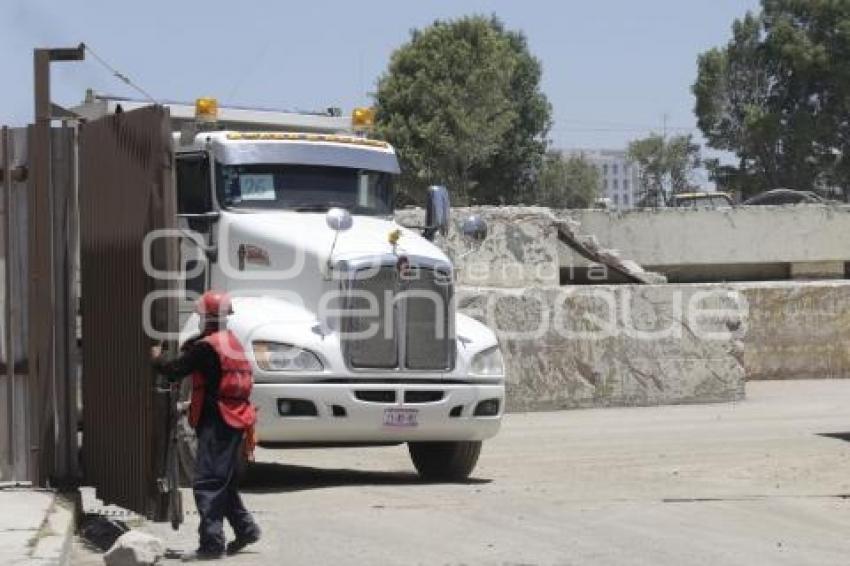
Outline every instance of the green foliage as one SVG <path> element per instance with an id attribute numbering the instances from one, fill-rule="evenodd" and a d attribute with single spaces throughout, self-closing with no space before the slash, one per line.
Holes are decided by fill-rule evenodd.
<path id="1" fill-rule="evenodd" d="M 542 71 L 540 62 L 529 53 L 525 38 L 521 33 L 507 31 L 498 19 L 475 16 L 447 22 L 438 21 L 426 29 L 412 31 L 411 40 L 393 53 L 388 70 L 378 81 L 376 132 L 396 146 L 403 170 L 401 203 L 421 203 L 426 186 L 437 183 L 446 184 L 456 204 L 514 202 L 528 192 L 541 166 L 546 147 L 546 135 L 551 124 L 551 107 L 539 87 Z"/>
<path id="2" fill-rule="evenodd" d="M 582 155 L 575 155 L 564 157 L 558 153 L 553 152 L 546 155 L 536 188 L 533 201 L 534 204 L 556 208 L 590 208 L 599 193 L 600 176 L 597 168 Z"/>
<path id="3" fill-rule="evenodd" d="M 699 127 L 712 147 L 733 152 L 739 157 L 737 167 L 715 167 L 712 175 L 727 188 L 740 190 L 746 195 L 772 188 L 785 187 L 808 190 L 834 186 L 845 188 L 850 184 L 850 159 L 843 158 L 850 149 L 850 65 L 850 0 L 762 0 L 762 11 L 734 21 L 732 40 L 725 47 L 712 49 L 699 56 L 697 80 L 693 86 Z"/>
<path id="4" fill-rule="evenodd" d="M 695 170 L 701 165 L 700 146 L 694 143 L 691 136 L 677 136 L 667 139 L 658 134 L 652 134 L 648 137 L 630 142 L 628 150 L 629 159 L 639 165 L 642 194 L 637 195 L 636 200 L 638 206 L 663 206 L 666 202 L 666 195 L 684 192 L 691 190 L 691 179 Z"/>

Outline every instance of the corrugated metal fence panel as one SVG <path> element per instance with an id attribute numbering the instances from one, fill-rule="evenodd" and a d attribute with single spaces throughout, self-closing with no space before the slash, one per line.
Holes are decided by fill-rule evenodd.
<path id="1" fill-rule="evenodd" d="M 0 168 L 4 172 L 0 177 L 2 190 L 0 224 L 0 250 L 2 265 L 0 279 L 3 285 L 0 297 L 0 400 L 0 479 L 20 481 L 31 479 L 29 460 L 31 442 L 26 410 L 28 397 L 27 354 L 27 291 L 28 263 L 27 182 L 17 177 L 27 164 L 27 128 L 3 128 L 0 134 Z"/>
<path id="2" fill-rule="evenodd" d="M 157 494 L 156 479 L 160 470 L 167 423 L 165 398 L 155 393 L 155 378 L 148 353 L 153 342 L 144 332 L 142 307 L 145 297 L 153 291 L 173 288 L 173 283 L 155 280 L 145 273 L 142 260 L 143 240 L 152 229 L 173 228 L 176 209 L 171 169 L 172 159 L 167 110 L 155 106 L 111 116 L 83 125 L 80 132 L 80 219 L 83 363 L 83 455 L 85 481 L 95 487 L 99 498 L 150 517 L 161 515 L 163 500 Z M 176 301 L 161 300 L 154 304 L 153 323 L 160 330 L 176 331 Z M 158 246 L 154 264 L 161 269 L 177 270 L 176 241 Z"/>
<path id="3" fill-rule="evenodd" d="M 29 399 L 27 368 L 27 279 L 28 275 L 27 238 L 27 182 L 18 178 L 18 171 L 23 171 L 27 164 L 27 128 L 4 128 L 0 137 L 0 166 L 3 170 L 2 181 L 3 194 L 1 199 L 3 210 L 0 232 L 3 267 L 2 315 L 0 321 L 2 328 L 2 353 L 0 357 L 0 409 L 3 413 L 0 423 L 0 450 L 3 454 L 0 479 L 21 481 L 32 479 L 30 430 L 26 409 Z"/>
<path id="4" fill-rule="evenodd" d="M 51 146 L 52 250 L 54 327 L 52 356 L 53 360 L 52 382 L 41 387 L 50 393 L 52 414 L 48 417 L 53 426 L 48 433 L 53 439 L 52 465 L 48 474 L 58 479 L 70 479 L 79 477 L 78 460 L 77 427 L 78 417 L 77 406 L 78 354 L 77 349 L 76 316 L 77 300 L 75 278 L 75 267 L 77 244 L 77 222 L 76 197 L 77 174 L 76 129 L 69 127 L 53 128 Z"/>

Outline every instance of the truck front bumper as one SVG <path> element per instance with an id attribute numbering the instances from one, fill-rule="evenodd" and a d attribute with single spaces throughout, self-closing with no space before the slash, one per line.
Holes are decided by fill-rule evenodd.
<path id="1" fill-rule="evenodd" d="M 255 383 L 252 398 L 259 410 L 258 421 L 259 443 L 384 443 L 414 441 L 447 441 L 484 440 L 498 433 L 504 408 L 505 389 L 503 384 L 491 384 L 343 383 Z M 388 408 L 415 412 L 416 426 L 394 426 L 385 424 L 385 415 Z M 304 401 L 315 406 L 315 415 L 294 416 L 281 414 L 281 402 L 285 403 L 290 400 Z M 481 401 L 498 400 L 498 409 L 494 415 L 475 416 L 475 410 Z"/>

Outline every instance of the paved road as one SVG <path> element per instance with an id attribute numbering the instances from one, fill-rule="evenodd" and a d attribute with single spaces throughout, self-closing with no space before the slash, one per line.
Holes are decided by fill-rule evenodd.
<path id="1" fill-rule="evenodd" d="M 592 410 L 508 415 L 501 435 L 486 444 L 473 481 L 460 485 L 417 483 L 404 447 L 323 450 L 261 451 L 245 496 L 265 531 L 265 538 L 249 552 L 224 563 L 308 565 L 390 564 L 717 565 L 850 565 L 850 445 L 842 437 L 850 440 L 850 381 L 752 382 L 746 402 L 716 405 Z M 188 526 L 175 535 L 166 525 L 146 525 L 142 528 L 163 537 L 170 548 L 189 549 L 194 545 L 195 516 L 190 516 Z M 95 563 L 81 551 L 78 563 Z"/>

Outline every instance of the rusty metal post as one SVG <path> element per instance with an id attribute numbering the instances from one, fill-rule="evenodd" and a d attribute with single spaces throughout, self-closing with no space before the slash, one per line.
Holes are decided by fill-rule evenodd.
<path id="1" fill-rule="evenodd" d="M 30 375 L 28 410 L 32 433 L 30 471 L 33 482 L 44 486 L 51 473 L 51 464 L 58 425 L 55 409 L 56 397 L 50 394 L 56 390 L 54 361 L 55 341 L 54 330 L 55 324 L 53 272 L 53 218 L 51 196 L 51 130 L 50 63 L 54 61 L 78 61 L 84 59 L 84 47 L 81 43 L 76 49 L 34 49 L 34 84 L 35 122 L 31 132 L 30 156 L 29 245 L 30 272 L 29 289 L 29 341 L 28 352 Z"/>
<path id="2" fill-rule="evenodd" d="M 28 295 L 29 311 L 28 362 L 29 372 L 27 413 L 31 433 L 27 468 L 31 481 L 39 485 L 44 484 L 44 469 L 41 465 L 42 427 L 43 384 L 47 384 L 49 377 L 49 353 L 52 345 L 47 331 L 52 325 L 52 307 L 49 303 L 49 289 L 44 289 L 49 280 L 49 239 L 44 232 L 49 231 L 48 189 L 50 178 L 49 52 L 39 48 L 34 54 L 35 108 L 35 126 L 30 128 L 30 147 L 29 228 L 29 286 Z"/>

